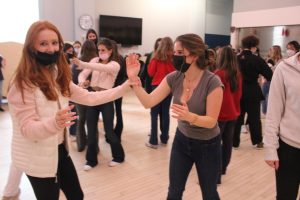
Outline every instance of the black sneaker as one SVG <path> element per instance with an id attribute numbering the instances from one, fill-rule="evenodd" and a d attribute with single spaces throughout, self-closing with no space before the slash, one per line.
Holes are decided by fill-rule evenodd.
<path id="1" fill-rule="evenodd" d="M 0 112 L 4 112 L 5 111 L 1 106 L 0 108 Z"/>

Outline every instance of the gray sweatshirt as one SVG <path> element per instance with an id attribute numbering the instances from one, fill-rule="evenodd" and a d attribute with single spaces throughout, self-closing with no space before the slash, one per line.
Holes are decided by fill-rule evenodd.
<path id="1" fill-rule="evenodd" d="M 300 83 L 298 82 L 300 79 L 300 64 L 299 59 L 300 53 L 297 54 L 280 62 L 276 68 L 271 83 L 268 100 L 268 109 L 265 124 L 264 142 L 265 150 L 265 160 L 278 160 L 277 150 L 279 146 L 279 138 L 284 142 L 291 146 L 295 147 L 300 149 Z"/>

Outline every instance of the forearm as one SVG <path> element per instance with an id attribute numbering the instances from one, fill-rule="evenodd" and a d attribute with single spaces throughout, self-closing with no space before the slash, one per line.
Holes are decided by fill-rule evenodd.
<path id="1" fill-rule="evenodd" d="M 218 120 L 214 118 L 209 116 L 204 116 L 198 115 L 194 113 L 191 113 L 190 111 L 189 116 L 187 120 L 190 124 L 195 126 L 207 128 L 212 128 L 216 125 L 217 121 Z"/>
<path id="2" fill-rule="evenodd" d="M 153 99 L 149 96 L 152 96 L 146 92 L 141 86 L 133 86 L 133 89 L 137 97 L 144 107 L 144 108 L 148 109 L 146 108 L 151 108 L 152 106 L 151 99 Z"/>

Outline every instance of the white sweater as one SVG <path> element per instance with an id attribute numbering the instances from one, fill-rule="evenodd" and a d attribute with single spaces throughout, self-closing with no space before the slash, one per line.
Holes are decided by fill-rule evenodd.
<path id="1" fill-rule="evenodd" d="M 299 59 L 300 53 L 296 54 L 296 55 L 284 60 L 277 66 L 272 78 L 269 94 L 268 101 L 268 110 L 265 123 L 265 132 L 264 136 L 265 152 L 265 160 L 278 160 L 277 150 L 279 146 L 279 138 L 283 141 L 289 145 L 300 149 L 300 121 L 299 123 L 300 115 L 300 85 L 298 81 L 300 80 L 300 64 Z"/>
<path id="2" fill-rule="evenodd" d="M 25 105 L 23 102 L 20 90 L 17 89 L 15 85 L 12 85 L 8 93 L 8 98 L 9 108 L 11 113 L 13 125 L 12 154 L 12 163 L 20 170 L 31 176 L 44 178 L 45 177 L 55 177 L 56 175 L 58 163 L 58 145 L 62 143 L 63 139 L 63 129 L 59 128 L 55 119 L 55 115 L 59 108 L 57 101 L 49 101 L 47 99 L 39 88 L 30 89 L 25 87 L 24 94 Z M 99 92 L 90 92 L 77 86 L 72 82 L 70 82 L 70 87 L 71 95 L 70 99 L 62 96 L 58 97 L 62 108 L 68 107 L 68 101 L 91 106 L 106 103 L 119 98 L 124 95 L 129 86 L 126 82 L 122 85 L 113 89 Z"/>

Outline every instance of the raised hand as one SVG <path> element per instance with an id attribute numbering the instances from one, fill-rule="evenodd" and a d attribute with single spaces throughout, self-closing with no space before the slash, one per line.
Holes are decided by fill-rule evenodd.
<path id="1" fill-rule="evenodd" d="M 73 120 L 77 119 L 76 112 L 71 112 L 71 111 L 74 107 L 74 105 L 72 105 L 65 108 L 61 109 L 58 111 L 57 112 L 55 118 L 57 125 L 61 128 L 69 127 L 70 126 L 74 124 Z"/>
<path id="2" fill-rule="evenodd" d="M 138 55 L 134 54 L 130 54 L 126 59 L 126 65 L 127 75 L 130 80 L 135 81 L 138 79 L 138 75 L 140 70 L 140 64 L 138 60 Z"/>

